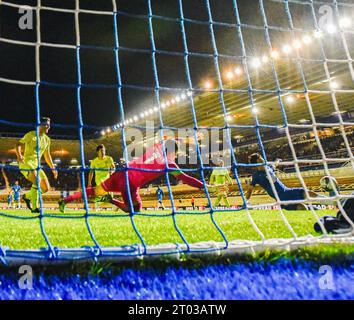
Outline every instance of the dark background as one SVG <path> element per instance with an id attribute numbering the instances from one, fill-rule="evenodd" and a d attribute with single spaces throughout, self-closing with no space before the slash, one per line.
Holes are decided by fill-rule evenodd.
<path id="1" fill-rule="evenodd" d="M 139 0 L 117 1 L 119 12 L 146 16 L 142 19 L 121 14 L 118 17 L 119 42 L 122 49 L 119 54 L 122 81 L 123 85 L 134 85 L 138 88 L 122 88 L 122 96 L 125 113 L 129 116 L 156 104 L 156 98 L 153 91 L 154 81 L 149 37 L 148 10 L 147 1 Z M 113 16 L 80 13 L 80 31 L 82 47 L 80 51 L 82 82 L 86 84 L 104 84 L 113 85 L 117 83 L 114 52 Z M 119 122 L 121 118 L 116 88 L 82 88 L 81 95 L 83 120 L 86 125 L 100 126 L 105 127 Z M 16 123 L 34 123 L 36 118 L 35 87 L 0 83 L 0 119 Z M 41 115 L 50 116 L 55 124 L 78 124 L 76 94 L 77 89 L 40 85 L 40 103 Z M 77 84 L 76 50 L 71 49 L 51 48 L 42 46 L 40 50 L 41 81 L 64 84 Z M 35 47 L 4 43 L 0 41 L 0 77 L 20 80 L 35 81 Z M 213 54 L 209 29 L 207 24 L 208 18 L 205 0 L 182 0 L 185 19 L 195 19 L 203 23 L 194 23 L 186 21 L 185 26 L 189 52 Z M 258 0 L 237 1 L 244 34 L 244 40 L 248 56 L 263 53 L 267 45 L 264 38 L 263 22 Z M 58 43 L 75 45 L 75 25 L 74 14 L 41 10 L 41 32 L 42 42 Z M 160 98 L 168 98 L 179 92 L 173 89 L 188 88 L 183 56 L 157 54 L 156 57 L 160 86 L 172 88 L 169 90 L 160 89 Z M 169 21 L 153 18 L 154 37 L 157 49 L 181 53 L 184 52 L 179 20 Z M 226 26 L 215 26 L 215 33 L 219 54 L 233 56 L 233 58 L 220 58 L 221 69 L 242 58 L 241 47 L 236 28 Z M 19 9 L 0 5 L 0 35 L 4 38 L 36 42 L 35 17 L 33 30 L 22 31 L 18 27 Z M 193 87 L 199 88 L 204 77 L 216 77 L 212 57 L 191 56 L 189 60 Z M 214 21 L 230 24 L 236 23 L 232 0 L 209 0 Z M 281 2 L 265 0 L 264 5 L 269 25 L 288 28 L 289 26 L 284 6 Z M 313 30 L 314 26 L 309 6 L 290 4 L 291 11 L 295 28 Z M 151 0 L 153 14 L 176 19 L 180 17 L 178 0 Z M 80 0 L 80 9 L 103 10 L 112 11 L 112 0 Z M 75 0 L 42 0 L 42 6 L 46 6 L 75 9 Z M 289 31 L 279 31 L 271 30 L 272 42 L 276 45 L 288 38 Z M 28 128 L 6 124 L 0 124 L 0 132 L 26 132 Z M 36 1 L 18 1 L 10 0 L 9 2 L 27 5 L 36 5 Z M 53 129 L 56 134 L 71 133 L 68 129 Z M 84 46 L 95 46 L 104 47 L 109 50 L 100 50 Z M 147 53 L 128 50 L 126 49 L 147 49 Z M 255 30 L 254 26 L 262 27 Z"/>

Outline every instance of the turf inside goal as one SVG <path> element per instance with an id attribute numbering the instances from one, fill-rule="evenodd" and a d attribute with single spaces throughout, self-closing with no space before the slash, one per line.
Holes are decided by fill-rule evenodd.
<path id="1" fill-rule="evenodd" d="M 124 259 L 162 255 L 250 252 L 257 250 L 285 248 L 324 243 L 353 243 L 353 222 L 344 206 L 346 200 L 353 199 L 354 161 L 353 153 L 354 79 L 352 38 L 354 31 L 351 21 L 354 15 L 354 4 L 344 1 L 330 2 L 285 0 L 223 1 L 171 1 L 171 7 L 159 1 L 146 0 L 139 7 L 129 6 L 129 1 L 104 1 L 100 4 L 77 0 L 53 8 L 50 1 L 41 0 L 31 1 L 25 6 L 9 0 L 0 2 L 3 17 L 10 11 L 26 26 L 33 22 L 35 39 L 15 37 L 9 26 L 3 26 L 0 35 L 0 45 L 33 49 L 32 70 L 18 77 L 5 68 L 0 76 L 0 85 L 11 86 L 13 95 L 21 95 L 24 87 L 33 89 L 35 124 L 7 118 L 6 112 L 0 112 L 0 125 L 25 133 L 34 129 L 30 142 L 36 145 L 35 166 L 24 167 L 11 161 L 0 166 L 8 175 L 20 171 L 25 176 L 35 173 L 36 179 L 31 190 L 38 189 L 39 209 L 32 214 L 1 209 L 1 229 L 6 230 L 8 221 L 16 234 L 16 244 L 4 231 L 0 232 L 0 258 L 3 263 L 19 263 L 24 261 L 51 262 L 98 259 Z M 83 211 L 73 207 L 65 213 L 48 210 L 53 206 L 46 206 L 41 171 L 48 168 L 40 159 L 50 149 L 42 146 L 43 116 L 52 117 L 52 128 L 76 133 L 78 164 L 56 165 L 59 175 L 70 172 L 79 175 L 83 201 Z M 97 212 L 89 206 L 92 189 L 86 189 L 89 171 L 88 149 L 101 143 L 115 146 L 123 164 L 114 170 L 121 174 L 107 191 L 129 190 L 120 202 L 125 212 Z M 168 196 L 168 208 L 162 211 L 148 209 L 149 197 L 143 197 L 143 209 L 139 208 L 139 177 L 155 175 Z M 54 56 L 63 50 L 74 53 L 74 62 L 62 61 L 63 68 L 72 70 L 65 82 L 53 81 L 45 76 L 49 63 L 41 56 L 45 49 L 54 50 Z M 120 116 L 103 126 L 101 116 L 105 107 L 98 105 L 90 111 L 97 124 L 86 124 L 87 111 L 98 93 L 105 90 L 114 91 L 114 104 L 109 106 Z M 76 107 L 64 112 L 70 121 L 57 122 L 58 105 L 48 106 L 43 93 L 48 88 L 61 90 L 59 95 L 74 95 Z M 48 40 L 42 39 L 52 14 L 66 15 L 62 27 L 63 33 L 71 33 L 67 23 L 73 25 L 72 42 L 59 43 L 60 33 L 57 28 Z M 340 233 L 330 234 L 320 217 L 338 212 L 348 224 Z M 20 239 L 32 231 L 22 225 L 28 221 L 39 223 L 42 242 L 37 239 L 29 248 Z M 108 82 L 100 81 L 99 69 L 87 76 L 88 66 L 104 66 L 106 52 L 112 55 L 113 67 L 105 70 L 105 79 L 114 79 Z M 231 172 L 232 183 L 211 183 L 209 177 L 213 170 L 219 172 Z M 150 145 L 159 144 L 164 166 L 147 166 L 156 160 L 156 150 L 146 156 Z M 171 137 L 179 143 L 177 158 L 171 162 L 167 144 Z M 176 186 L 176 177 L 193 186 L 203 183 L 200 191 Z M 127 90 L 153 96 L 148 103 L 129 94 Z M 95 38 L 112 42 L 108 45 L 87 43 L 89 32 Z M 80 238 L 84 242 L 77 246 L 64 242 L 67 236 Z M 88 32 L 83 27 L 106 25 L 109 18 L 110 27 Z M 113 225 L 124 235 L 124 228 L 131 229 L 135 236 L 127 237 L 109 228 Z M 218 201 L 228 196 L 231 200 L 223 208 Z M 18 62 L 15 55 L 8 62 L 15 69 Z M 85 228 L 73 229 L 76 221 L 84 222 Z M 5 146 L 13 138 L 9 135 L 0 141 Z M 129 82 L 127 74 L 136 75 L 137 82 Z M 2 97 L 11 108 L 11 95 Z M 317 221 L 320 233 L 314 232 L 313 226 Z M 94 173 L 110 170 L 96 167 Z M 144 56 L 147 63 L 143 66 L 139 59 Z M 87 98 L 85 90 L 91 90 L 91 99 Z M 333 177 L 337 180 L 320 180 L 324 177 Z M 99 133 L 88 136 L 85 130 Z M 55 66 L 56 57 L 50 64 L 59 73 Z M 290 188 L 283 190 L 281 181 Z M 165 235 L 170 232 L 175 234 L 169 238 Z M 92 59 L 86 59 L 88 50 Z"/>

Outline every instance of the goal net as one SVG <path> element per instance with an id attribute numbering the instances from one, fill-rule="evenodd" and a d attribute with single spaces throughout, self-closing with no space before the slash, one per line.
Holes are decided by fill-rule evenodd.
<path id="1" fill-rule="evenodd" d="M 34 241 L 30 248 L 8 242 L 6 232 L 0 232 L 0 258 L 3 263 L 28 261 L 51 262 L 98 259 L 124 259 L 162 255 L 250 252 L 268 249 L 281 249 L 323 243 L 353 243 L 353 222 L 344 206 L 346 200 L 353 199 L 354 175 L 353 139 L 354 135 L 354 72 L 353 68 L 354 4 L 349 1 L 212 0 L 194 1 L 98 1 L 77 0 L 56 2 L 41 0 L 23 2 L 0 1 L 1 19 L 0 46 L 4 63 L 0 70 L 2 105 L 7 108 L 0 112 L 0 124 L 6 133 L 1 139 L 2 172 L 8 181 L 14 174 L 35 173 L 39 199 L 38 213 L 31 214 L 6 210 L 5 204 L 1 212 L 2 229 L 10 220 L 19 240 L 32 230 L 16 226 L 29 220 L 39 224 L 42 242 Z M 44 190 L 41 184 L 41 169 L 51 175 L 46 164 L 39 160 L 35 168 L 20 169 L 13 151 L 6 155 L 8 142 L 18 140 L 28 131 L 34 130 L 37 158 L 42 155 L 41 120 L 45 115 L 52 118 L 51 151 L 59 176 L 77 175 L 83 200 L 67 206 L 68 213 L 57 212 L 58 193 L 67 189 L 64 182 L 52 185 L 56 190 Z M 127 212 L 114 212 L 110 206 L 98 212 L 92 206 L 87 189 L 90 162 L 95 156 L 96 145 L 104 144 L 117 163 L 114 173 L 122 173 L 124 189 L 132 191 L 133 177 L 160 174 L 146 185 L 137 185 L 142 199 L 142 210 L 136 208 L 135 195 L 128 191 L 126 199 Z M 170 165 L 166 142 L 173 138 L 178 142 L 175 162 L 179 167 L 179 175 L 188 175 L 202 183 L 203 187 L 198 189 L 176 182 L 176 168 Z M 85 243 L 79 246 L 63 243 L 59 239 L 71 231 L 58 221 L 84 222 Z M 165 166 L 156 170 L 136 161 L 155 144 L 160 144 Z M 322 216 L 335 215 L 338 211 L 347 224 L 347 228 L 339 233 L 328 232 Z M 120 233 L 128 224 L 135 236 L 134 241 L 108 229 L 115 224 Z M 165 210 L 156 209 L 156 185 L 163 189 Z M 156 235 L 172 232 L 176 235 L 170 239 Z M 227 172 L 232 181 L 217 180 Z M 109 170 L 95 167 L 95 174 Z M 290 192 L 284 197 L 283 183 Z M 210 178 L 213 174 L 218 177 L 213 184 Z M 312 226 L 317 222 L 319 230 L 315 232 Z M 98 233 L 97 218 L 102 229 Z M 128 223 L 120 224 L 124 218 Z"/>

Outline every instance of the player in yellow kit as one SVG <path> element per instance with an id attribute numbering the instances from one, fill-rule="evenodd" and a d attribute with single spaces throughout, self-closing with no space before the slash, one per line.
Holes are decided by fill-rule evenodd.
<path id="1" fill-rule="evenodd" d="M 219 205 L 222 199 L 225 203 L 227 207 L 231 207 L 227 197 L 228 189 L 227 184 L 232 184 L 233 182 L 231 178 L 227 169 L 223 168 L 221 168 L 225 165 L 223 160 L 219 159 L 218 164 L 219 167 L 222 167 L 219 169 L 214 169 L 211 175 L 209 184 L 218 188 L 217 200 L 214 204 L 214 207 L 220 206 Z"/>
<path id="2" fill-rule="evenodd" d="M 43 156 L 46 162 L 52 171 L 55 179 L 57 179 L 58 174 L 53 163 L 50 151 L 50 139 L 47 135 L 50 128 L 50 118 L 43 117 L 41 120 L 39 130 L 39 152 L 37 155 L 37 138 L 36 131 L 30 131 L 18 142 L 15 148 L 18 162 L 22 173 L 28 181 L 32 183 L 31 190 L 26 194 L 22 198 L 28 208 L 33 212 L 39 212 L 38 205 L 37 175 L 39 172 L 39 184 L 42 194 L 46 193 L 51 188 L 47 176 L 41 168 L 38 172 L 37 169 L 40 164 L 42 156 Z"/>
<path id="3" fill-rule="evenodd" d="M 100 185 L 103 181 L 107 180 L 114 171 L 115 170 L 115 166 L 113 158 L 105 154 L 106 152 L 105 145 L 101 144 L 96 147 L 97 156 L 95 159 L 91 160 L 90 169 L 88 180 L 88 187 L 92 187 L 93 176 L 95 173 L 95 182 L 96 186 Z M 98 209 L 99 202 L 104 202 L 104 197 L 96 197 L 94 201 L 95 201 L 95 208 Z"/>

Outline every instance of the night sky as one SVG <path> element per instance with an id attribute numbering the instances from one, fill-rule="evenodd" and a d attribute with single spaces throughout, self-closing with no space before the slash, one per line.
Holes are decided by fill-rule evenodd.
<path id="1" fill-rule="evenodd" d="M 114 43 L 113 17 L 80 13 L 81 45 L 112 48 L 108 50 L 102 50 L 81 48 L 82 82 L 86 84 L 117 84 L 113 47 Z M 123 84 L 154 88 L 154 79 L 150 53 L 132 52 L 125 48 L 151 50 L 147 19 L 139 19 L 119 14 L 118 23 L 120 47 L 120 64 Z M 83 88 L 81 92 L 83 120 L 85 124 L 97 126 L 107 126 L 120 122 L 120 117 L 116 89 L 103 89 Z M 35 121 L 35 102 L 34 87 L 0 83 L 0 119 L 20 123 L 30 123 Z M 40 98 L 42 115 L 51 117 L 54 123 L 76 125 L 78 120 L 77 115 L 76 90 L 72 88 L 63 88 L 40 85 Z M 53 83 L 73 84 L 77 83 L 75 50 L 41 47 L 41 80 Z M 0 77 L 31 81 L 35 81 L 35 52 L 34 47 L 9 44 L 0 42 Z M 75 22 L 73 14 L 47 11 L 43 10 L 41 14 L 41 34 L 43 42 L 75 45 Z M 188 88 L 182 56 L 156 54 L 160 86 L 174 88 Z M 154 34 L 157 49 L 183 53 L 183 45 L 179 22 L 153 19 Z M 32 42 L 36 41 L 36 29 L 23 31 L 18 28 L 19 9 L 0 6 L 0 31 L 1 37 Z M 221 59 L 221 66 L 227 66 L 241 60 L 241 47 L 236 28 L 216 26 L 215 33 L 219 54 L 233 55 L 236 59 Z M 213 54 L 208 24 L 185 23 L 189 51 L 194 52 Z M 153 90 L 123 88 L 122 95 L 125 111 L 128 116 L 156 103 Z M 216 77 L 212 58 L 190 57 L 191 76 L 194 87 L 200 87 L 202 79 L 206 77 Z M 258 0 L 238 1 L 242 23 L 258 26 L 263 26 Z M 210 0 L 214 22 L 236 23 L 232 0 Z M 244 28 L 245 43 L 248 54 L 256 55 L 266 48 L 263 30 Z M 283 4 L 264 0 L 269 25 L 289 27 Z M 204 0 L 183 0 L 184 17 L 207 22 L 208 16 Z M 178 0 L 152 0 L 153 14 L 174 18 L 179 18 Z M 313 22 L 307 7 L 291 4 L 291 11 L 293 15 L 295 27 L 313 29 Z M 116 1 L 121 12 L 144 15 L 148 13 L 147 1 L 139 0 Z M 112 0 L 80 0 L 81 9 L 103 10 L 112 11 Z M 75 9 L 75 0 L 42 0 L 42 6 L 48 6 Z M 288 32 L 271 31 L 272 41 L 277 43 L 288 36 Z M 0 131 L 24 132 L 28 129 L 0 124 Z M 177 92 L 160 90 L 161 98 L 168 98 Z M 13 3 L 35 5 L 37 1 L 20 1 L 8 0 Z M 60 134 L 69 132 L 65 130 L 54 130 Z"/>

